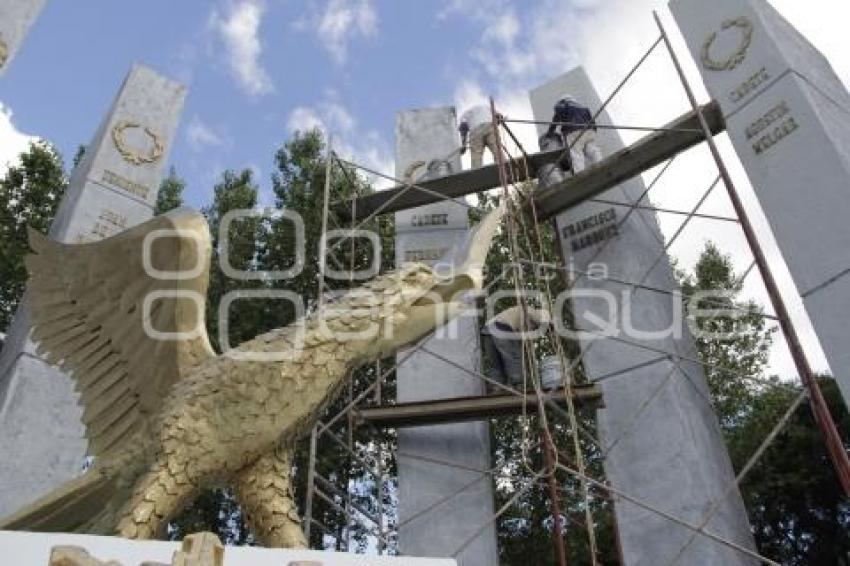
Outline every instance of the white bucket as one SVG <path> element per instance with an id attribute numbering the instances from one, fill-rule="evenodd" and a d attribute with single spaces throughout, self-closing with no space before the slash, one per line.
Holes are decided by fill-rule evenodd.
<path id="1" fill-rule="evenodd" d="M 547 356 L 540 361 L 539 366 L 539 372 L 541 383 L 543 389 L 549 389 L 562 386 L 562 370 L 560 360 L 557 356 Z M 566 378 L 570 380 L 569 373 Z"/>

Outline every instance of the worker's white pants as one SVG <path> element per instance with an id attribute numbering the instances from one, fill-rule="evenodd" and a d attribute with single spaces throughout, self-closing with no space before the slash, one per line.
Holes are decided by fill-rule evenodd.
<path id="1" fill-rule="evenodd" d="M 469 132 L 469 144 L 471 159 L 471 167 L 474 169 L 481 167 L 483 162 L 483 155 L 485 147 L 490 150 L 495 161 L 498 149 L 494 129 L 492 122 L 477 126 Z"/>
<path id="2" fill-rule="evenodd" d="M 565 142 L 571 149 L 571 155 L 573 170 L 574 173 L 578 173 L 588 167 L 598 162 L 602 159 L 602 155 L 601 150 L 596 142 L 596 132 L 589 130 L 583 131 L 579 130 L 568 134 Z"/>

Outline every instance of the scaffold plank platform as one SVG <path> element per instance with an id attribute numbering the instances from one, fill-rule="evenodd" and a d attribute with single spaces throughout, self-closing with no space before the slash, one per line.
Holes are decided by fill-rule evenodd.
<path id="1" fill-rule="evenodd" d="M 545 220 L 598 195 L 704 141 L 706 137 L 702 132 L 697 112 L 691 111 L 657 132 L 643 138 L 634 144 L 612 154 L 605 159 L 574 176 L 534 193 L 533 202 L 539 220 Z M 725 131 L 725 123 L 719 105 L 714 101 L 700 108 L 714 136 Z"/>
<path id="2" fill-rule="evenodd" d="M 533 199 L 540 220 L 550 218 L 563 210 L 581 203 L 671 158 L 677 154 L 705 141 L 696 112 L 691 111 L 642 139 L 574 176 L 536 193 Z M 491 189 L 501 185 L 496 164 L 418 183 L 414 186 L 401 185 L 362 197 L 335 204 L 333 210 L 342 221 L 361 221 L 374 214 L 388 214 Z M 560 149 L 528 155 L 528 172 L 523 164 L 512 161 L 513 180 L 520 181 L 536 178 L 539 169 L 558 160 L 564 151 Z M 715 136 L 725 130 L 725 123 L 718 104 L 712 101 L 701 108 L 712 132 Z"/>
<path id="3" fill-rule="evenodd" d="M 355 409 L 355 418 L 358 425 L 372 425 L 379 428 L 398 428 L 463 422 L 522 415 L 523 405 L 530 407 L 529 413 L 536 414 L 538 397 L 535 393 L 524 397 L 512 394 L 489 395 L 406 403 L 369 408 Z M 573 386 L 573 400 L 578 405 L 602 402 L 602 389 L 595 385 Z M 563 388 L 542 394 L 560 406 L 566 405 L 566 397 Z"/>

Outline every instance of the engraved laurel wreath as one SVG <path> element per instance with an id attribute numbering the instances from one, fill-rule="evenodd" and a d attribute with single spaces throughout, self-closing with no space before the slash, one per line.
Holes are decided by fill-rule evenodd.
<path id="1" fill-rule="evenodd" d="M 743 16 L 737 18 L 725 20 L 721 26 L 721 32 L 731 28 L 738 28 L 741 32 L 741 39 L 735 51 L 727 59 L 716 59 L 711 56 L 710 50 L 717 38 L 718 32 L 716 31 L 709 36 L 702 47 L 701 56 L 701 60 L 706 69 L 714 71 L 723 71 L 732 70 L 741 64 L 746 57 L 747 51 L 751 44 L 754 31 L 754 27 L 751 21 L 747 18 Z"/>
<path id="2" fill-rule="evenodd" d="M 115 147 L 124 159 L 128 162 L 135 165 L 148 164 L 154 163 L 160 160 L 164 152 L 164 145 L 160 137 L 149 128 L 133 121 L 121 120 L 112 128 L 112 137 Z M 145 153 L 129 146 L 124 139 L 124 132 L 129 129 L 135 129 L 133 128 L 143 129 L 144 133 L 149 137 L 152 143 L 151 149 Z"/>

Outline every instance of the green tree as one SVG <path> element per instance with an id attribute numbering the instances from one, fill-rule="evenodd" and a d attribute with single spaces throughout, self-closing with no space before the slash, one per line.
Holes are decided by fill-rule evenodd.
<path id="1" fill-rule="evenodd" d="M 167 177 L 162 180 L 159 190 L 154 214 L 159 215 L 167 212 L 173 209 L 183 206 L 183 193 L 186 187 L 186 181 L 177 174 L 175 167 L 172 166 Z"/>
<path id="2" fill-rule="evenodd" d="M 761 308 L 753 302 L 740 300 L 741 284 L 729 259 L 713 243 L 707 243 L 692 275 L 680 274 L 685 302 L 695 302 L 699 309 L 725 309 L 725 314 L 697 317 L 693 321 L 701 332 L 728 333 L 727 337 L 709 336 L 698 332 L 696 341 L 734 468 L 741 470 L 801 391 L 801 385 L 765 377 L 772 337 Z M 850 552 L 850 502 L 843 496 L 808 404 L 804 403 L 748 474 L 740 487 L 760 553 L 785 564 L 828 565 L 847 565 Z M 850 419 L 834 381 L 824 375 L 818 380 L 844 439 L 850 438 Z M 711 291 L 712 295 L 699 297 L 699 291 Z"/>
<path id="3" fill-rule="evenodd" d="M 760 552 L 783 564 L 825 566 L 850 566 L 850 499 L 844 496 L 808 403 L 804 402 L 748 475 L 742 486 L 742 493 Z M 730 435 L 730 454 L 735 468 L 740 469 L 766 437 L 802 390 L 800 385 L 775 381 L 754 397 L 749 414 Z M 836 384 L 830 376 L 820 376 L 818 381 L 845 442 L 850 436 L 850 417 Z"/>
<path id="4" fill-rule="evenodd" d="M 27 276 L 23 260 L 29 250 L 26 226 L 30 227 L 43 233 L 47 233 L 67 184 L 62 158 L 53 146 L 45 141 L 32 142 L 28 150 L 20 155 L 19 163 L 11 166 L 0 180 L 0 329 L 8 328 L 24 290 Z"/>
<path id="5" fill-rule="evenodd" d="M 230 211 L 255 209 L 258 201 L 258 188 L 254 181 L 252 170 L 246 169 L 238 173 L 225 170 L 220 181 L 214 188 L 213 204 L 203 209 L 211 232 L 213 252 L 211 260 L 210 282 L 207 303 L 207 318 L 208 332 L 214 345 L 221 348 L 221 340 L 225 337 L 219 335 L 219 307 L 225 295 L 233 291 L 259 288 L 263 283 L 252 280 L 239 280 L 228 277 L 223 270 L 222 224 L 225 217 Z M 257 271 L 257 263 L 264 245 L 261 219 L 253 217 L 244 216 L 232 219 L 227 228 L 228 251 L 227 260 L 232 269 L 248 272 Z M 260 300 L 252 299 L 239 299 L 232 307 L 228 316 L 228 338 L 230 346 L 235 346 L 270 328 L 267 318 L 269 307 Z"/>
<path id="6" fill-rule="evenodd" d="M 707 242 L 692 275 L 679 273 L 686 311 L 700 316 L 688 317 L 696 329 L 695 341 L 721 425 L 725 431 L 733 430 L 748 413 L 754 396 L 759 392 L 768 361 L 774 329 L 768 327 L 762 308 L 751 300 L 743 302 L 740 298 L 743 283 L 734 271 L 730 256 L 722 254 L 713 242 Z M 701 316 L 702 311 L 723 311 Z"/>

